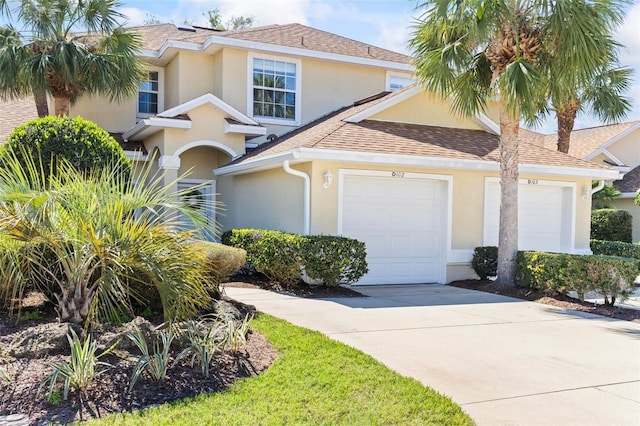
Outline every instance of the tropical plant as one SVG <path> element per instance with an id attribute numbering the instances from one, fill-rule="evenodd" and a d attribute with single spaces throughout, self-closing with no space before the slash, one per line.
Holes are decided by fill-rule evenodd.
<path id="1" fill-rule="evenodd" d="M 154 381 L 163 381 L 166 377 L 171 363 L 170 348 L 175 336 L 171 328 L 160 330 L 153 341 L 151 350 L 142 332 L 136 327 L 134 331 L 126 334 L 140 350 L 141 354 L 133 369 L 130 380 L 128 390 L 131 391 L 142 373 L 147 370 Z M 180 355 L 174 360 L 174 364 L 180 360 Z"/>
<path id="2" fill-rule="evenodd" d="M 115 321 L 124 313 L 133 313 L 132 303 L 158 295 L 166 321 L 190 318 L 208 304 L 206 250 L 194 242 L 194 231 L 180 233 L 175 226 L 176 212 L 185 215 L 204 230 L 211 226 L 199 212 L 189 208 L 170 192 L 173 183 L 163 187 L 163 175 L 150 175 L 150 166 L 140 172 L 123 175 L 118 164 L 82 173 L 63 160 L 59 165 L 57 174 L 45 178 L 41 166 L 30 160 L 25 167 L 15 156 L 5 156 L 5 167 L 0 169 L 0 293 L 12 311 L 19 308 L 19 302 L 26 291 L 35 286 L 49 296 L 56 305 L 60 320 L 89 325 L 97 321 Z M 136 185 L 137 180 L 148 184 Z"/>
<path id="3" fill-rule="evenodd" d="M 0 380 L 6 382 L 11 382 L 12 380 L 11 376 L 7 373 L 4 369 L 0 368 Z"/>
<path id="4" fill-rule="evenodd" d="M 499 146 L 501 193 L 497 282 L 500 286 L 513 285 L 518 245 L 518 135 L 520 118 L 534 117 L 546 100 L 543 58 L 552 54 L 557 59 L 555 65 L 566 73 L 574 73 L 577 82 L 585 82 L 594 75 L 594 69 L 602 65 L 599 44 L 601 38 L 593 33 L 610 31 L 610 27 L 600 28 L 593 24 L 601 21 L 593 16 L 599 13 L 617 14 L 623 1 L 594 2 L 587 0 L 564 2 L 552 2 L 545 0 L 433 0 L 422 3 L 419 7 L 425 10 L 416 23 L 410 46 L 415 58 L 416 72 L 419 81 L 426 89 L 450 100 L 453 110 L 462 115 L 473 116 L 486 109 L 489 102 L 496 99 L 499 103 L 500 142 Z"/>
<path id="5" fill-rule="evenodd" d="M 610 184 L 604 186 L 599 192 L 593 193 L 592 198 L 592 209 L 599 209 L 612 208 L 609 202 L 619 197 L 621 193 L 612 185 Z M 596 187 L 597 182 L 593 181 L 592 187 Z"/>
<path id="6" fill-rule="evenodd" d="M 116 0 L 22 0 L 12 9 L 10 0 L 0 0 L 0 10 L 10 17 L 10 22 L 19 24 L 20 31 L 11 23 L 0 27 L 0 96 L 12 98 L 47 92 L 55 99 L 55 115 L 68 115 L 72 103 L 82 94 L 101 94 L 116 101 L 135 95 L 142 75 L 142 63 L 136 53 L 141 46 L 139 36 L 124 29 L 121 22 L 127 18 L 117 10 L 121 4 Z"/>
<path id="7" fill-rule="evenodd" d="M 98 360 L 113 350 L 118 342 L 97 356 L 98 344 L 88 336 L 83 343 L 72 328 L 67 336 L 71 351 L 71 360 L 52 363 L 49 365 L 53 368 L 53 372 L 41 383 L 41 388 L 49 385 L 48 398 L 51 399 L 54 395 L 56 383 L 61 379 L 64 383 L 62 397 L 67 401 L 70 388 L 74 388 L 78 392 L 81 397 L 100 375 L 105 373 L 112 365 Z M 96 369 L 100 366 L 107 367 L 100 370 Z"/>
<path id="8" fill-rule="evenodd" d="M 246 342 L 247 341 L 246 337 L 249 330 L 250 323 L 253 318 L 252 315 L 247 314 L 243 320 L 239 322 L 234 321 L 232 318 L 227 317 L 225 320 L 225 325 L 224 338 L 222 344 L 223 350 L 229 349 L 233 355 L 237 355 L 239 351 Z"/>
<path id="9" fill-rule="evenodd" d="M 186 322 L 186 328 L 183 332 L 188 342 L 188 346 L 182 351 L 178 358 L 191 356 L 191 367 L 193 367 L 197 361 L 201 368 L 202 374 L 206 377 L 210 377 L 210 366 L 217 349 L 223 330 L 223 324 L 215 318 L 204 318 L 198 321 L 191 320 Z"/>

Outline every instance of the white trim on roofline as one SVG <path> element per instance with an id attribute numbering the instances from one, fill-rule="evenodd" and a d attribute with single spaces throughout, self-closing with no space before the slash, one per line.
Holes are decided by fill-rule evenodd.
<path id="1" fill-rule="evenodd" d="M 370 66 L 402 71 L 413 72 L 414 68 L 411 64 L 374 59 L 363 58 L 359 57 L 299 48 L 245 40 L 235 39 L 229 37 L 215 36 L 211 36 L 203 43 L 191 43 L 182 41 L 168 40 L 157 50 L 141 49 L 141 56 L 154 59 L 160 59 L 168 49 L 173 48 L 182 50 L 197 51 L 202 52 L 208 49 L 211 45 L 215 44 L 226 47 L 241 48 L 249 50 L 255 50 L 272 53 L 327 60 Z"/>
<path id="2" fill-rule="evenodd" d="M 638 194 L 638 192 L 623 192 L 617 197 L 615 198 L 627 199 L 632 198 L 630 199 L 635 199 L 635 198 Z"/>
<path id="3" fill-rule="evenodd" d="M 260 126 L 255 126 L 243 124 L 232 124 L 225 120 L 224 125 L 224 133 L 238 133 L 248 135 L 254 135 L 259 136 L 266 135 L 266 127 Z"/>
<path id="4" fill-rule="evenodd" d="M 586 160 L 590 160 L 594 158 L 601 153 L 607 155 L 604 151 L 611 155 L 606 149 L 607 148 L 621 139 L 627 136 L 632 133 L 636 130 L 640 128 L 640 120 L 639 122 L 622 132 L 610 139 L 600 146 L 597 150 L 590 154 L 585 157 Z"/>
<path id="5" fill-rule="evenodd" d="M 124 150 L 123 152 L 126 157 L 133 161 L 138 162 L 146 162 L 150 159 L 148 154 L 143 154 L 141 151 L 137 150 Z"/>
<path id="6" fill-rule="evenodd" d="M 157 115 L 159 117 L 173 117 L 182 114 L 206 104 L 210 104 L 215 107 L 224 112 L 236 120 L 245 124 L 252 125 L 258 125 L 259 123 L 249 117 L 236 109 L 216 96 L 210 93 L 205 94 L 200 96 L 163 112 Z"/>
<path id="7" fill-rule="evenodd" d="M 408 166 L 468 170 L 480 170 L 498 172 L 500 167 L 497 162 L 482 160 L 456 159 L 450 158 L 364 152 L 320 149 L 314 148 L 296 148 L 291 150 L 242 163 L 220 167 L 213 172 L 217 175 L 241 174 L 280 166 L 281 161 L 288 160 L 306 161 L 319 160 L 339 161 L 370 164 L 384 164 L 396 166 Z M 545 175 L 558 175 L 595 178 L 600 179 L 619 179 L 619 172 L 615 170 L 528 164 L 519 164 L 520 173 L 535 173 Z"/>
<path id="8" fill-rule="evenodd" d="M 602 147 L 590 154 L 586 157 L 584 159 L 588 161 L 589 161 L 593 160 L 596 156 L 602 154 L 613 162 L 618 166 L 625 166 L 625 164 L 615 156 L 608 150 Z"/>
<path id="9" fill-rule="evenodd" d="M 185 120 L 162 117 L 155 116 L 141 120 L 128 130 L 122 135 L 123 139 L 127 140 L 139 134 L 150 127 L 151 127 L 182 129 L 190 129 L 192 124 L 190 120 Z"/>

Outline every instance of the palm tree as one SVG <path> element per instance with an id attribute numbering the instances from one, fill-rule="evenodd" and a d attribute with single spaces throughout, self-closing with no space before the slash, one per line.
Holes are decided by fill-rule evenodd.
<path id="1" fill-rule="evenodd" d="M 22 26 L 18 29 L 11 24 L 0 27 L 0 98 L 14 98 L 47 92 L 55 99 L 55 115 L 68 115 L 72 103 L 82 94 L 98 94 L 106 96 L 113 100 L 120 100 L 135 94 L 142 74 L 142 64 L 137 54 L 141 42 L 137 35 L 128 32 L 117 22 L 126 18 L 115 9 L 120 5 L 116 0 L 21 0 L 15 9 L 10 10 L 8 0 L 0 0 L 0 10 Z"/>
<path id="2" fill-rule="evenodd" d="M 489 100 L 499 100 L 500 141 L 499 145 L 501 194 L 498 263 L 498 284 L 502 286 L 513 285 L 515 272 L 515 260 L 518 248 L 518 135 L 520 118 L 534 116 L 540 109 L 544 70 L 540 66 L 545 55 L 553 55 L 557 60 L 555 64 L 575 76 L 577 81 L 585 81 L 593 75 L 593 68 L 601 63 L 601 34 L 610 35 L 612 26 L 599 27 L 593 22 L 602 23 L 597 14 L 609 15 L 611 22 L 622 13 L 623 0 L 609 0 L 605 2 L 582 0 L 559 2 L 544 0 L 432 0 L 419 5 L 425 11 L 416 23 L 410 46 L 413 51 L 417 77 L 425 88 L 451 100 L 453 111 L 463 115 L 472 116 L 485 109 Z"/>
<path id="3" fill-rule="evenodd" d="M 570 146 L 570 135 L 573 130 L 577 113 L 586 109 L 591 110 L 602 121 L 606 123 L 616 122 L 624 118 L 631 107 L 630 101 L 621 95 L 628 90 L 633 72 L 630 68 L 607 65 L 598 72 L 588 86 L 567 92 L 556 100 L 552 100 L 552 109 L 556 114 L 558 131 L 557 150 L 568 154 Z M 557 80 L 551 79 L 552 83 Z"/>

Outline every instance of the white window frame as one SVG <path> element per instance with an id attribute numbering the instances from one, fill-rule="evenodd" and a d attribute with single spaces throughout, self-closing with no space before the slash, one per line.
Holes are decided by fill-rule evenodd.
<path id="1" fill-rule="evenodd" d="M 302 96 L 302 61 L 294 58 L 260 54 L 249 52 L 247 56 L 247 115 L 259 123 L 280 125 L 289 126 L 298 126 L 301 124 Z M 253 113 L 253 65 L 254 59 L 262 59 L 271 60 L 295 64 L 296 68 L 296 82 L 295 95 L 296 99 L 295 110 L 295 119 L 282 119 L 273 117 L 255 116 Z"/>
<path id="2" fill-rule="evenodd" d="M 386 75 L 385 90 L 387 91 L 400 90 L 398 89 L 391 89 L 391 85 L 393 78 L 400 78 L 404 79 L 413 80 L 413 84 L 416 82 L 414 77 L 415 76 L 404 73 L 392 72 L 387 71 Z M 408 85 L 408 84 L 404 86 L 402 87 L 407 87 Z"/>
<path id="3" fill-rule="evenodd" d="M 155 114 L 147 113 L 142 113 L 138 110 L 140 105 L 138 95 L 140 92 L 139 88 L 136 95 L 136 117 L 140 119 L 147 118 L 155 115 L 164 111 L 164 69 L 160 67 L 146 67 L 145 72 L 158 72 L 158 89 L 157 93 L 158 97 L 158 109 Z M 155 92 L 149 91 L 143 91 L 146 92 L 153 93 Z"/>

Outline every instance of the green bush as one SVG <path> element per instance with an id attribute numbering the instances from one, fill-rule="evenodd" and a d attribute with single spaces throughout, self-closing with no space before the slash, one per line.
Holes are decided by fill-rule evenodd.
<path id="1" fill-rule="evenodd" d="M 632 216 L 628 211 L 611 209 L 601 209 L 597 210 L 592 210 L 591 219 L 591 238 L 596 240 L 632 242 Z"/>
<path id="2" fill-rule="evenodd" d="M 117 141 L 110 136 L 107 132 L 91 122 L 78 117 L 47 116 L 30 121 L 16 128 L 9 137 L 0 151 L 0 158 L 5 158 L 7 151 L 13 151 L 21 164 L 26 165 L 25 156 L 35 159 L 40 159 L 43 172 L 46 178 L 50 172 L 57 173 L 59 158 L 64 158 L 80 172 L 85 172 L 95 168 L 118 164 L 126 175 L 131 167 L 131 162 L 125 155 Z M 41 165 L 36 161 L 36 168 Z"/>
<path id="3" fill-rule="evenodd" d="M 537 252 L 518 252 L 517 259 L 516 284 L 522 286 L 528 286 L 543 290 L 550 290 L 565 293 L 576 290 L 581 300 L 586 292 L 594 291 L 604 296 L 606 305 L 613 305 L 616 300 L 625 300 L 635 289 L 634 282 L 640 270 L 640 262 L 636 259 L 594 255 L 578 255 Z"/>
<path id="4" fill-rule="evenodd" d="M 252 269 L 265 274 L 269 279 L 286 286 L 297 284 L 300 280 L 302 269 L 312 279 L 322 280 L 325 285 L 335 286 L 341 284 L 350 284 L 357 281 L 368 272 L 366 261 L 366 253 L 364 243 L 349 238 L 328 236 L 305 236 L 278 231 L 250 229 L 233 229 L 222 234 L 222 243 L 246 250 L 247 254 L 247 268 Z"/>
<path id="5" fill-rule="evenodd" d="M 205 248 L 209 277 L 217 284 L 225 280 L 235 272 L 244 266 L 246 262 L 246 251 L 243 249 L 232 247 L 226 245 L 205 241 L 198 242 Z"/>
<path id="6" fill-rule="evenodd" d="M 481 280 L 485 280 L 493 276 L 497 276 L 497 268 L 498 248 L 495 246 L 486 246 L 482 247 L 475 247 L 472 262 L 472 267 Z"/>
<path id="7" fill-rule="evenodd" d="M 640 244 L 637 244 L 615 241 L 590 240 L 590 247 L 594 255 L 602 255 L 622 257 L 640 259 Z"/>
<path id="8" fill-rule="evenodd" d="M 340 284 L 351 284 L 364 276 L 368 271 L 366 256 L 365 244 L 357 240 L 344 237 L 319 235 L 302 237 L 301 255 L 305 272 L 311 279 L 320 280 L 327 286 L 336 286 Z"/>

